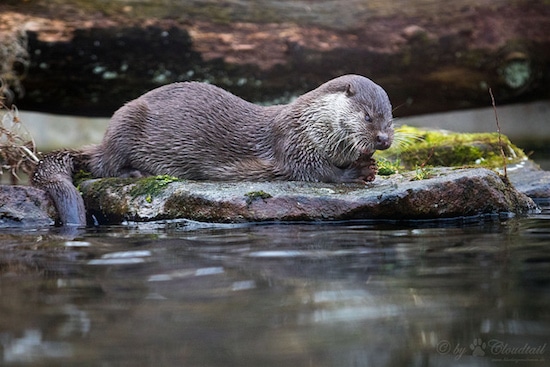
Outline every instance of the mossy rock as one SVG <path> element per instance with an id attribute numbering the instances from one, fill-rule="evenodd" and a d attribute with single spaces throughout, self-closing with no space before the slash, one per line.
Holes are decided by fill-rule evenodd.
<path id="1" fill-rule="evenodd" d="M 376 152 L 376 158 L 381 161 L 385 173 L 387 166 L 398 166 L 406 170 L 414 170 L 424 166 L 463 167 L 481 167 L 493 169 L 502 168 L 505 164 L 514 164 L 528 158 L 522 150 L 510 142 L 508 137 L 494 133 L 460 133 L 441 130 L 430 130 L 405 126 L 400 126 L 396 131 L 396 136 L 394 144 L 389 150 Z"/>
<path id="2" fill-rule="evenodd" d="M 131 189 L 129 194 L 133 197 L 141 196 L 142 195 L 146 195 L 148 203 L 150 202 L 152 197 L 158 195 L 162 193 L 164 188 L 169 184 L 173 182 L 182 181 L 176 177 L 168 175 L 159 175 L 157 176 L 145 177 L 135 182 L 135 186 Z"/>

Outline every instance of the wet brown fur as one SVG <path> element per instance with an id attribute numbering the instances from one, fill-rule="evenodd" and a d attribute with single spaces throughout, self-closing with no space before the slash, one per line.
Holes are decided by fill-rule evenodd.
<path id="1" fill-rule="evenodd" d="M 175 83 L 155 89 L 128 103 L 115 112 L 101 144 L 78 151 L 60 151 L 52 153 L 42 161 L 33 177 L 33 184 L 46 190 L 52 195 L 64 224 L 85 224 L 82 199 L 70 181 L 76 160 L 85 165 L 94 177 L 136 177 L 165 174 L 188 179 L 242 181 L 290 180 L 332 182 L 352 182 L 373 181 L 377 168 L 371 157 L 375 150 L 388 148 L 393 140 L 393 128 L 390 102 L 384 90 L 367 78 L 356 75 L 346 75 L 332 80 L 301 96 L 290 104 L 265 107 L 252 104 L 217 87 L 203 83 L 191 82 Z"/>

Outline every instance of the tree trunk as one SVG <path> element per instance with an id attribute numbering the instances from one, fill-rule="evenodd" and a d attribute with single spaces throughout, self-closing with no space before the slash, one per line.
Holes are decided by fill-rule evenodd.
<path id="1" fill-rule="evenodd" d="M 355 73 L 369 77 L 386 89 L 395 107 L 397 116 L 491 105 L 488 88 L 492 89 L 498 104 L 549 98 L 550 64 L 550 8 L 545 1 L 480 0 L 472 1 L 418 0 L 389 2 L 384 0 L 289 1 L 271 0 L 224 2 L 209 0 L 185 1 L 157 1 L 153 0 L 111 1 L 46 0 L 24 2 L 8 0 L 0 5 L 0 44 L 6 44 L 2 49 L 2 78 L 12 86 L 18 108 L 51 112 L 106 116 L 128 101 L 153 88 L 170 82 L 196 80 L 213 83 L 253 102 L 282 103 L 340 74 Z M 21 51 L 21 44 L 27 48 L 28 56 L 13 56 L 13 50 Z"/>

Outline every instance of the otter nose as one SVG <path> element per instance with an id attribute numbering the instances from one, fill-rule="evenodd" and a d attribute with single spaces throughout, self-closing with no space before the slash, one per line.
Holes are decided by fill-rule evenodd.
<path id="1" fill-rule="evenodd" d="M 390 138 L 389 138 L 388 134 L 384 133 L 378 133 L 376 137 L 376 143 L 375 148 L 378 150 L 384 150 L 389 148 L 391 144 Z"/>

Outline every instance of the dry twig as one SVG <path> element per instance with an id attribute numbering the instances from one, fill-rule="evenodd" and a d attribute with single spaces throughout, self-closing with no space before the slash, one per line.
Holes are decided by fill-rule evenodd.
<path id="1" fill-rule="evenodd" d="M 39 160 L 36 154 L 36 146 L 30 134 L 21 122 L 18 111 L 15 104 L 8 108 L 5 103 L 5 89 L 9 87 L 0 79 L 0 176 L 6 171 L 9 172 L 13 183 L 17 183 L 20 179 L 17 172 L 22 172 L 28 174 L 32 172 Z"/>
<path id="2" fill-rule="evenodd" d="M 489 88 L 489 92 L 495 116 L 496 124 L 497 128 L 499 145 L 501 154 L 503 161 L 503 166 L 504 178 L 506 179 L 508 178 L 507 173 L 507 159 L 504 150 L 501 134 L 501 130 L 498 117 L 495 101 L 493 93 L 491 88 Z"/>

